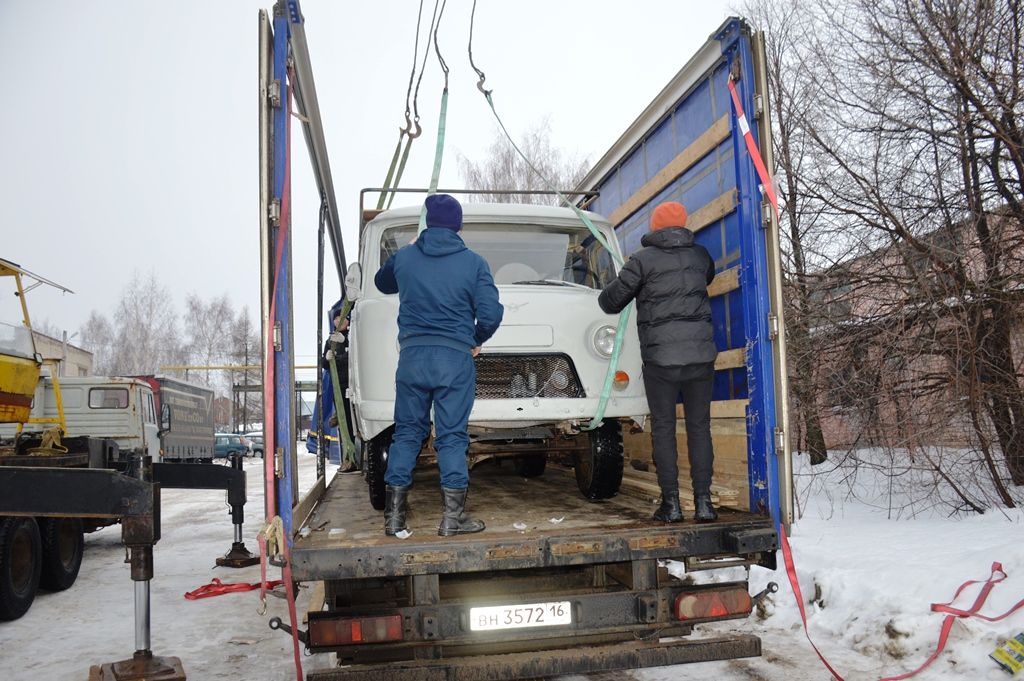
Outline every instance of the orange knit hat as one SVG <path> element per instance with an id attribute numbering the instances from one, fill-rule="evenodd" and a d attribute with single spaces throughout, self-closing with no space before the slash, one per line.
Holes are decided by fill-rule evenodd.
<path id="1" fill-rule="evenodd" d="M 658 205 L 653 211 L 650 223 L 650 229 L 652 232 L 667 228 L 678 227 L 685 227 L 687 220 L 687 212 L 685 207 L 681 203 L 675 202 L 666 202 Z"/>

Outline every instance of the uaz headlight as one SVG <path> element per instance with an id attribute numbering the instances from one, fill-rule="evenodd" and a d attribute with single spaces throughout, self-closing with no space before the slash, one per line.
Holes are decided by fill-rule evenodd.
<path id="1" fill-rule="evenodd" d="M 594 334 L 593 343 L 595 350 L 601 355 L 605 357 L 611 357 L 614 349 L 616 331 L 615 327 L 606 325 L 599 328 Z"/>

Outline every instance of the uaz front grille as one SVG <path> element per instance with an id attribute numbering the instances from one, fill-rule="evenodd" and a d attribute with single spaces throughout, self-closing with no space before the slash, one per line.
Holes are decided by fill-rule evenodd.
<path id="1" fill-rule="evenodd" d="M 512 399 L 537 397 L 550 398 L 575 398 L 586 396 L 570 358 L 562 354 L 540 354 L 522 355 L 500 354 L 482 354 L 475 358 L 476 374 L 476 399 Z"/>

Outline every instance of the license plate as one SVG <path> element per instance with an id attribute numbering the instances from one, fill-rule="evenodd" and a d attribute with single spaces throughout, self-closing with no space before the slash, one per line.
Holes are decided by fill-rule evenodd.
<path id="1" fill-rule="evenodd" d="M 470 608 L 470 622 L 472 631 L 482 631 L 572 624 L 571 603 L 567 601 L 480 607 Z"/>

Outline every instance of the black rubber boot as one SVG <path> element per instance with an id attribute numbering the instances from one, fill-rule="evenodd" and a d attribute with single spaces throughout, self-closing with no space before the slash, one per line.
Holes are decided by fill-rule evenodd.
<path id="1" fill-rule="evenodd" d="M 407 504 L 408 493 L 411 486 L 399 487 L 387 485 L 385 489 L 385 535 L 394 536 L 400 531 L 408 529 L 406 524 Z"/>
<path id="2" fill-rule="evenodd" d="M 662 492 L 661 504 L 652 516 L 654 520 L 662 522 L 681 522 L 684 518 L 680 504 L 678 491 Z"/>
<path id="3" fill-rule="evenodd" d="M 443 515 L 437 534 L 445 537 L 479 532 L 485 530 L 485 524 L 481 521 L 470 518 L 465 512 L 465 504 L 468 488 L 461 489 L 442 487 Z"/>
<path id="4" fill-rule="evenodd" d="M 697 523 L 704 523 L 713 522 L 717 520 L 718 516 L 712 505 L 710 494 L 705 493 L 696 495 L 695 500 L 695 519 Z"/>

